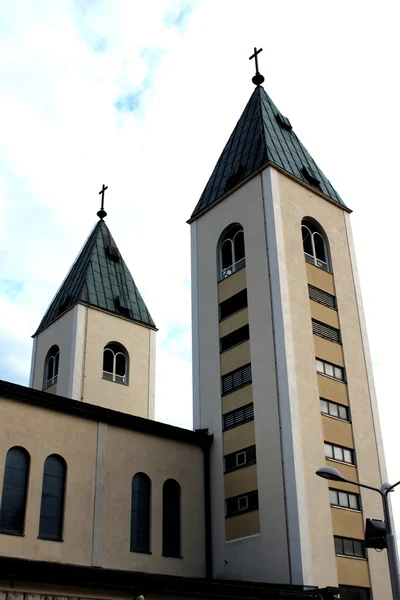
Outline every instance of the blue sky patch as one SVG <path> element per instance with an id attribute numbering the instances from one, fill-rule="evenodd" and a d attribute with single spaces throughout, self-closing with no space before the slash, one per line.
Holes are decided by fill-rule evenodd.
<path id="1" fill-rule="evenodd" d="M 20 293 L 23 289 L 24 285 L 24 281 L 16 281 L 5 279 L 0 280 L 0 294 L 10 299 L 15 299 Z"/>

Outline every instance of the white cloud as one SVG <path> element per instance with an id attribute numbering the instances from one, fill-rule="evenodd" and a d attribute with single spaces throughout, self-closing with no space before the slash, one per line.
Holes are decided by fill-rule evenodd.
<path id="1" fill-rule="evenodd" d="M 400 328 L 397 316 L 396 275 L 398 251 L 397 140 L 399 136 L 397 71 L 399 3 L 346 2 L 322 3 L 318 0 L 270 2 L 251 0 L 246 3 L 203 0 L 194 5 L 160 0 L 146 3 L 101 1 L 29 0 L 23 3 L 3 3 L 0 9 L 2 52 L 0 58 L 2 132 L 0 139 L 0 278 L 25 282 L 24 291 L 13 300 L 3 297 L 0 315 L 0 376 L 26 382 L 23 373 L 29 364 L 30 336 L 95 221 L 101 184 L 110 186 L 106 196 L 107 222 L 158 327 L 157 415 L 189 426 L 191 406 L 190 366 L 187 357 L 190 340 L 190 256 L 188 218 L 223 147 L 251 93 L 253 68 L 248 59 L 255 43 L 264 47 L 259 66 L 266 78 L 265 87 L 282 112 L 290 117 L 297 134 L 354 212 L 352 219 L 375 371 L 390 478 L 398 479 L 397 423 L 399 415 L 396 373 Z M 400 520 L 400 495 L 393 494 L 396 516 Z M 193 10 L 185 21 L 183 17 L 187 7 Z"/>

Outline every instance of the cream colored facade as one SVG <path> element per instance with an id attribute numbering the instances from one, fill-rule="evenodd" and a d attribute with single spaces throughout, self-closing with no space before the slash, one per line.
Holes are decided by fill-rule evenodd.
<path id="1" fill-rule="evenodd" d="M 43 385 L 46 354 L 53 345 L 57 345 L 60 349 L 59 369 L 57 387 L 46 388 L 48 392 L 91 403 L 122 412 L 147 418 L 154 419 L 155 393 L 155 330 L 115 314 L 82 304 L 77 304 L 36 336 L 32 360 L 31 386 L 42 391 Z M 120 384 L 103 378 L 103 350 L 110 342 L 117 342 L 125 348 L 129 357 L 129 370 L 128 385 Z"/>
<path id="2" fill-rule="evenodd" d="M 10 535 L 0 532 L 0 555 L 42 561 L 192 577 L 205 577 L 205 524 L 203 450 L 198 443 L 187 443 L 172 439 L 171 427 L 155 424 L 156 430 L 165 428 L 168 438 L 159 433 L 146 433 L 129 425 L 124 427 L 122 418 L 118 425 L 96 420 L 94 415 L 83 417 L 56 406 L 48 407 L 0 396 L 0 421 L 2 425 L 0 440 L 0 481 L 3 481 L 5 460 L 8 449 L 22 445 L 30 455 L 30 464 L 24 535 Z M 38 540 L 38 534 L 44 460 L 51 454 L 59 454 L 67 463 L 64 520 L 62 541 Z M 147 474 L 151 481 L 151 531 L 150 554 L 130 552 L 131 493 L 132 477 L 139 472 Z M 164 481 L 175 478 L 181 488 L 181 559 L 162 556 L 162 494 Z M 108 413 L 103 416 L 113 422 L 116 418 Z"/>
<path id="3" fill-rule="evenodd" d="M 386 553 L 368 552 L 368 560 L 335 556 L 334 535 L 362 539 L 365 516 L 383 518 L 379 496 L 367 491 L 361 491 L 363 512 L 330 507 L 327 482 L 317 477 L 314 472 L 326 463 L 336 467 L 347 477 L 379 486 L 386 478 L 372 374 L 348 216 L 346 211 L 308 187 L 270 166 L 192 221 L 193 337 L 194 414 L 196 427 L 209 427 L 215 438 L 211 456 L 214 571 L 218 577 L 290 582 L 321 586 L 350 585 L 372 588 L 374 599 L 390 598 L 390 585 Z M 254 536 L 254 524 L 224 530 L 224 467 L 223 462 L 225 439 L 234 438 L 234 448 L 247 446 L 249 423 L 223 433 L 220 415 L 249 403 L 254 402 L 254 431 L 258 464 L 229 474 L 229 489 L 244 491 L 252 485 L 246 481 L 256 466 L 259 498 L 259 533 Z M 233 222 L 243 225 L 247 265 L 218 284 L 218 245 L 222 232 Z M 301 221 L 308 217 L 314 219 L 325 231 L 329 246 L 332 274 L 305 262 L 301 233 Z M 249 362 L 252 367 L 252 384 L 221 397 L 221 376 Z M 218 303 L 232 296 L 247 286 L 248 307 L 218 324 Z M 216 339 L 248 321 L 251 339 L 220 355 Z M 356 450 L 357 467 L 325 459 L 324 441 Z M 321 415 L 319 397 L 351 407 L 351 423 Z M 316 373 L 316 357 L 345 368 L 346 384 Z M 338 311 L 332 310 L 309 299 L 307 283 L 336 296 Z M 311 318 L 341 330 L 341 344 L 334 343 L 312 333 Z M 359 492 L 355 486 L 339 484 L 331 487 Z M 238 518 L 251 518 L 252 512 Z"/>

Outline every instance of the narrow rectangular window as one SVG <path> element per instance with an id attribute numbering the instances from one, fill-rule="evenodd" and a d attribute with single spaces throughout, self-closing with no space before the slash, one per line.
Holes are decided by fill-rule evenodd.
<path id="1" fill-rule="evenodd" d="M 235 470 L 245 467 L 249 466 L 256 463 L 256 450 L 255 445 L 249 447 L 239 451 L 234 452 L 224 456 L 225 470 L 225 474 Z"/>
<path id="2" fill-rule="evenodd" d="M 366 558 L 365 548 L 363 540 L 342 537 L 338 536 L 334 536 L 335 548 L 335 553 L 338 555 L 351 556 L 361 558 Z"/>
<path id="3" fill-rule="evenodd" d="M 226 518 L 237 516 L 237 515 L 259 509 L 258 490 L 254 490 L 244 494 L 226 499 L 225 504 L 225 512 Z"/>
<path id="4" fill-rule="evenodd" d="M 355 453 L 353 449 L 346 448 L 328 443 L 324 444 L 325 451 L 325 455 L 327 458 L 337 460 L 341 462 L 345 462 L 349 464 L 355 464 Z"/>
<path id="5" fill-rule="evenodd" d="M 329 308 L 336 310 L 336 297 L 312 285 L 308 284 L 308 288 L 309 296 L 310 300 L 317 302 Z"/>
<path id="6" fill-rule="evenodd" d="M 344 382 L 344 368 L 340 367 L 319 359 L 316 359 L 316 367 L 317 373 L 323 374 L 330 377 L 337 379 Z"/>
<path id="7" fill-rule="evenodd" d="M 220 339 L 220 351 L 221 353 L 228 350 L 233 347 L 245 341 L 249 340 L 249 325 L 246 325 L 236 330 L 229 334 L 228 334 Z"/>
<path id="8" fill-rule="evenodd" d="M 252 378 L 251 363 L 244 366 L 221 377 L 222 387 L 222 395 L 230 393 L 248 384 L 252 383 Z"/>
<path id="9" fill-rule="evenodd" d="M 354 510 L 361 510 L 360 498 L 359 494 L 356 494 L 344 491 L 343 490 L 329 489 L 330 503 L 332 506 L 351 509 Z"/>
<path id="10" fill-rule="evenodd" d="M 224 301 L 219 304 L 219 315 L 220 321 L 227 318 L 232 315 L 242 310 L 248 306 L 247 293 L 247 288 L 230 297 Z"/>

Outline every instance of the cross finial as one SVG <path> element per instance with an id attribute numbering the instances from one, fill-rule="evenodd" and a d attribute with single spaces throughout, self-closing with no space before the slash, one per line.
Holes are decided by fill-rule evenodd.
<path id="1" fill-rule="evenodd" d="M 108 186 L 106 186 L 103 184 L 101 191 L 98 193 L 101 194 L 101 207 L 97 214 L 102 221 L 107 215 L 106 211 L 104 209 L 104 196 L 105 192 L 108 188 Z"/>
<path id="2" fill-rule="evenodd" d="M 264 81 L 264 76 L 259 73 L 258 64 L 258 55 L 263 49 L 261 48 L 257 50 L 256 46 L 255 48 L 254 46 L 254 53 L 253 55 L 249 57 L 249 60 L 255 59 L 256 74 L 253 76 L 252 80 L 254 84 L 258 86 L 262 84 Z"/>

